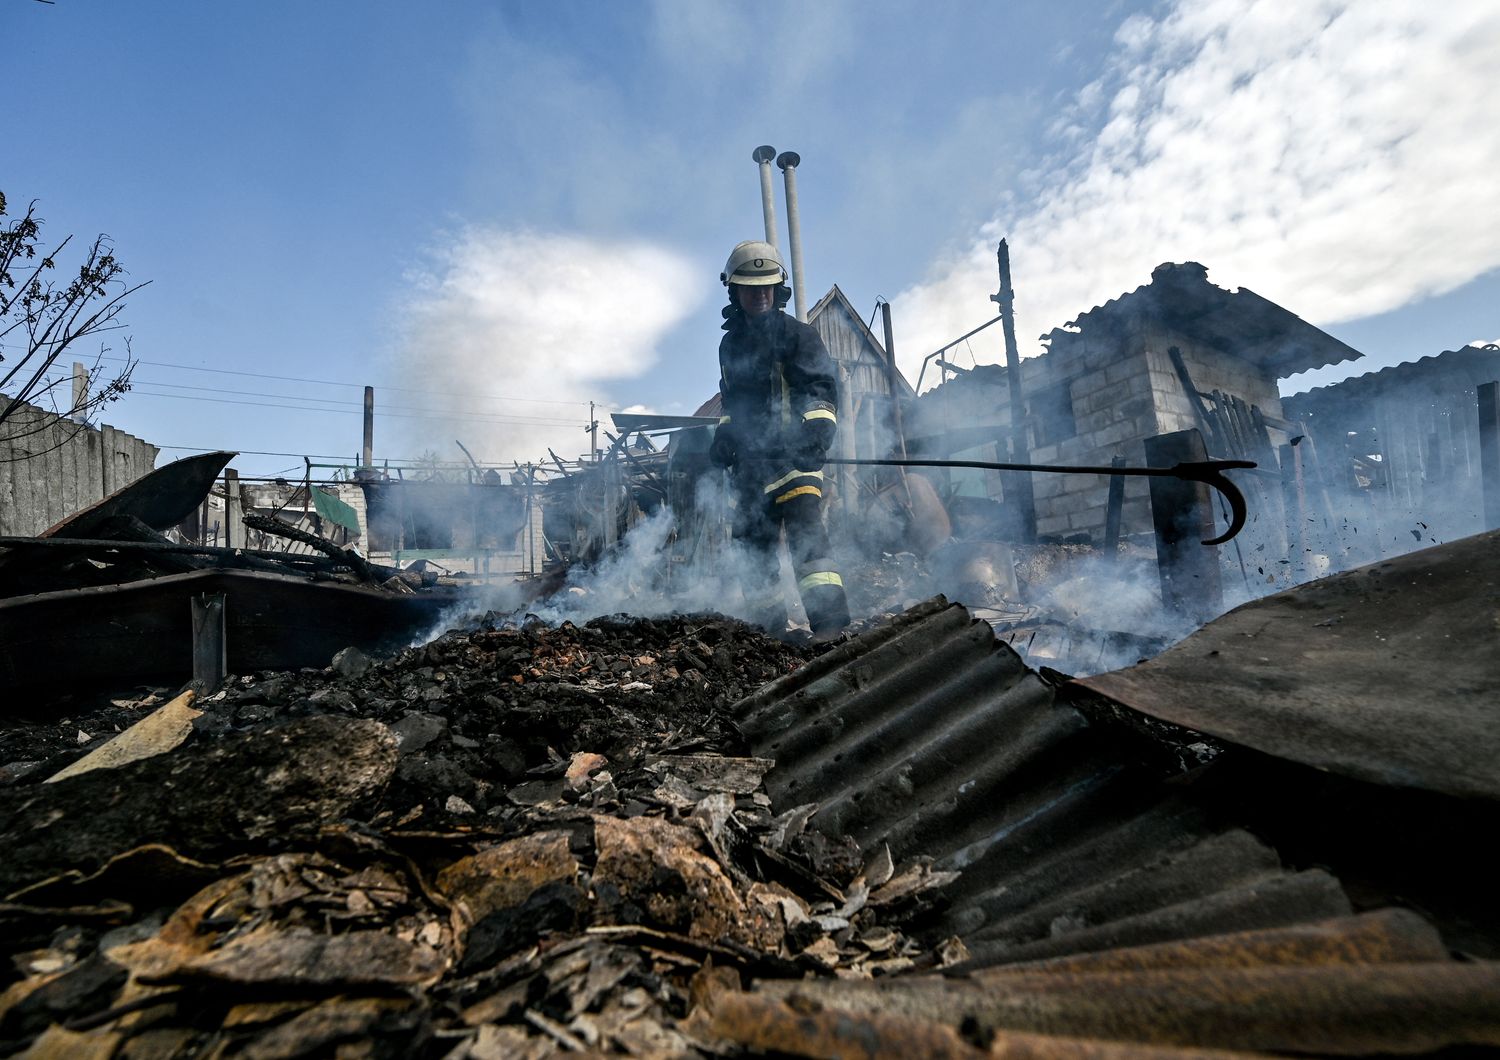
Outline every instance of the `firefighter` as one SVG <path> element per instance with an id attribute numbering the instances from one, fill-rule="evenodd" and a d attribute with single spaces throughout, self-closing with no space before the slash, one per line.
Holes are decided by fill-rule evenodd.
<path id="1" fill-rule="evenodd" d="M 822 520 L 823 462 L 836 432 L 837 385 L 833 362 L 816 330 L 782 311 L 790 296 L 786 270 L 775 247 L 764 241 L 745 241 L 735 246 L 720 277 L 729 294 L 719 351 L 722 412 L 709 455 L 716 464 L 729 470 L 735 501 L 733 536 L 755 554 L 763 577 L 744 588 L 753 619 L 776 633 L 785 628 L 786 612 L 779 585 L 778 545 L 783 527 L 811 632 L 821 640 L 833 636 L 849 623 L 849 615 L 843 582 L 832 561 L 828 537 Z"/>

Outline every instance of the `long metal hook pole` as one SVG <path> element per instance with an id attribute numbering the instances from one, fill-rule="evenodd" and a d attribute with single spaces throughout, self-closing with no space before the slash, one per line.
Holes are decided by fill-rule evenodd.
<path id="1" fill-rule="evenodd" d="M 1227 470 L 1254 469 L 1257 462 L 1245 460 L 1215 460 L 1179 463 L 1169 468 L 1055 465 L 956 460 L 878 459 L 826 458 L 823 463 L 844 465 L 972 468 L 986 470 L 1036 472 L 1071 474 L 1095 474 L 1105 476 L 1168 477 L 1205 483 L 1218 491 L 1229 505 L 1231 513 L 1229 526 L 1222 535 L 1203 541 L 1204 546 L 1222 544 L 1234 538 L 1244 526 L 1248 515 L 1246 500 L 1238 487 L 1223 472 Z"/>

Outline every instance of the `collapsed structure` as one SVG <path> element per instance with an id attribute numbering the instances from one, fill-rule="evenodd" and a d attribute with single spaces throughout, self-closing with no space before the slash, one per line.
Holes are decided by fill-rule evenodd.
<path id="1" fill-rule="evenodd" d="M 808 312 L 840 372 L 839 457 L 1142 465 L 1207 457 L 1254 459 L 1247 534 L 1216 550 L 1196 545 L 1222 518 L 1195 487 L 1166 494 L 1116 475 L 1035 478 L 838 465 L 828 476 L 837 539 L 861 565 L 851 599 L 867 617 L 831 648 L 788 643 L 683 602 L 732 610 L 734 592 L 702 589 L 733 557 L 707 454 L 713 400 L 691 417 L 620 415 L 585 459 L 410 475 L 363 457 L 323 483 L 239 483 L 221 452 L 172 464 L 0 537 L 0 680 L 14 699 L 0 722 L 0 921 L 6 927 L 0 1042 L 7 1051 L 105 1056 L 548 1055 L 561 1051 L 677 1056 L 1174 1055 L 1212 1049 L 1281 1054 L 1441 1053 L 1500 1045 L 1500 931 L 1483 839 L 1500 825 L 1494 627 L 1500 620 L 1500 350 L 1471 348 L 1282 400 L 1276 381 L 1359 353 L 1250 291 L 1220 289 L 1191 261 L 1053 331 L 1044 356 L 945 375 L 920 397 L 837 285 Z M 798 158 L 781 155 L 790 201 Z M 1188 625 L 1160 621 L 1188 602 Z"/>
<path id="2" fill-rule="evenodd" d="M 0 1002 L 0 1042 L 38 1054 L 547 1056 L 566 1051 L 662 1056 L 1156 1055 L 1202 1049 L 1335 1055 L 1423 1053 L 1500 1044 L 1500 933 L 1482 837 L 1500 824 L 1500 751 L 1485 713 L 1500 691 L 1488 637 L 1500 593 L 1495 533 L 1328 579 L 1245 606 L 1146 667 L 1076 683 L 1041 677 L 963 608 L 935 598 L 815 657 L 713 616 L 600 620 L 583 627 L 506 626 L 500 616 L 381 662 L 346 650 L 327 668 L 243 675 L 201 701 L 162 689 L 0 729 L 0 832 L 9 854 L 0 869 L 9 978 Z M 1426 621 L 1393 656 L 1384 600 L 1400 591 Z"/>

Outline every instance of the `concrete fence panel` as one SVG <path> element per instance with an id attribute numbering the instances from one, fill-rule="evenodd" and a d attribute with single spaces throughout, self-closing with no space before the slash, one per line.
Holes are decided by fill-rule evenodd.
<path id="1" fill-rule="evenodd" d="M 154 467 L 159 448 L 136 437 L 107 425 L 96 429 L 57 417 L 43 409 L 24 403 L 12 410 L 0 427 L 0 535 L 34 536 L 69 515 L 148 473 Z M 9 404 L 11 399 L 0 396 L 0 401 Z"/>

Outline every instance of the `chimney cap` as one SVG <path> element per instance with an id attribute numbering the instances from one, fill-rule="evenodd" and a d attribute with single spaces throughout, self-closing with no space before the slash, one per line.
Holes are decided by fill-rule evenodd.
<path id="1" fill-rule="evenodd" d="M 767 163 L 773 160 L 776 156 L 776 149 L 769 145 L 762 145 L 755 149 L 752 156 L 753 160 L 758 163 Z"/>
<path id="2" fill-rule="evenodd" d="M 777 164 L 783 171 L 790 167 L 795 167 L 800 164 L 800 157 L 796 152 L 790 151 L 780 153 L 776 160 Z"/>

